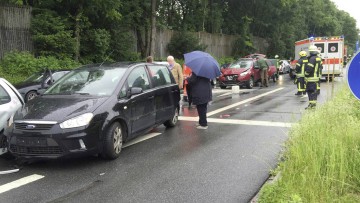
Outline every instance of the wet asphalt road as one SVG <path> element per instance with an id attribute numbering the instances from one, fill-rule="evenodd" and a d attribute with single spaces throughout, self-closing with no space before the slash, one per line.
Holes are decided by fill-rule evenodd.
<path id="1" fill-rule="evenodd" d="M 307 98 L 301 98 L 294 96 L 296 89 L 287 75 L 283 75 L 276 83 L 270 82 L 270 87 L 261 89 L 257 87 L 251 90 L 241 89 L 240 94 L 232 94 L 231 89 L 223 90 L 214 88 L 213 101 L 208 110 L 209 128 L 205 130 L 199 130 L 195 128 L 197 112 L 195 108 L 189 108 L 185 102 L 182 107 L 181 120 L 176 127 L 169 129 L 160 126 L 152 131 L 153 135 L 159 135 L 133 145 L 124 148 L 119 159 L 112 161 L 105 161 L 96 157 L 90 157 L 78 159 L 40 162 L 26 165 L 17 173 L 5 175 L 0 174 L 0 203 L 43 202 L 249 202 L 267 179 L 270 171 L 276 166 L 282 146 L 288 137 L 289 125 L 297 121 L 307 105 Z M 1 192 L 5 188 L 12 182 L 35 174 L 41 175 L 41 179 L 5 192 Z M 327 88 L 327 83 L 322 83 L 323 88 L 319 101 L 323 102 L 330 96 L 331 88 Z M 12 168 L 14 161 L 0 158 L 0 171 Z M 335 83 L 337 88 L 341 82 L 339 78 Z"/>

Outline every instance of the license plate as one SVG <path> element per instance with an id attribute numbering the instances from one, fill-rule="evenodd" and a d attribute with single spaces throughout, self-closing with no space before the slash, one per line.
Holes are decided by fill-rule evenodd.
<path id="1" fill-rule="evenodd" d="M 45 138 L 17 138 L 17 145 L 22 146 L 47 146 L 47 142 Z"/>

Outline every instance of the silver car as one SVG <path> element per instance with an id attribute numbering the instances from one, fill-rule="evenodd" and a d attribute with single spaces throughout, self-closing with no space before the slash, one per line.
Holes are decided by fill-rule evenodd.
<path id="1" fill-rule="evenodd" d="M 10 120 L 10 123 L 12 118 L 12 117 L 16 111 L 24 105 L 24 102 L 21 95 L 20 94 L 13 85 L 12 86 L 9 82 L 2 78 L 0 78 L 0 155 L 5 154 L 7 151 L 6 137 L 3 134 L 4 130 L 7 126 Z"/>

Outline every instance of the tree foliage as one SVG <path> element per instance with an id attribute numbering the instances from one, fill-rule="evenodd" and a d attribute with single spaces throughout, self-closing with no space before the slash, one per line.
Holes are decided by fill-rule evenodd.
<path id="1" fill-rule="evenodd" d="M 54 56 L 58 58 L 64 58 L 71 57 L 81 62 L 99 62 L 108 58 L 112 60 L 134 60 L 149 55 L 152 49 L 151 44 L 154 38 L 151 34 L 155 25 L 159 29 L 171 29 L 182 33 L 204 31 L 211 33 L 229 34 L 239 36 L 233 48 L 233 56 L 240 56 L 254 51 L 252 36 L 265 38 L 268 42 L 269 46 L 266 54 L 272 56 L 277 54 L 283 57 L 294 57 L 294 42 L 312 36 L 345 36 L 345 42 L 351 50 L 357 40 L 359 31 L 356 27 L 356 21 L 347 13 L 338 9 L 331 0 L 269 0 L 265 1 L 257 0 L 125 0 L 2 0 L 9 4 L 33 6 L 34 16 L 32 24 L 32 31 L 35 44 L 35 52 L 37 56 Z M 156 20 L 150 20 L 156 14 Z"/>

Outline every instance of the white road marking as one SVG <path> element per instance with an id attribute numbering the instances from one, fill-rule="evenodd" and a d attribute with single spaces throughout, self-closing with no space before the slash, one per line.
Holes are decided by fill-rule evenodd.
<path id="1" fill-rule="evenodd" d="M 227 92 L 229 93 L 225 93 L 217 96 L 217 97 L 221 97 L 229 95 L 232 95 L 232 92 Z"/>
<path id="2" fill-rule="evenodd" d="M 214 89 L 213 88 L 212 93 L 220 93 L 232 91 L 231 89 Z"/>
<path id="3" fill-rule="evenodd" d="M 141 142 L 152 138 L 157 136 L 161 134 L 162 133 L 150 133 L 145 135 L 132 140 L 124 145 L 123 146 L 122 148 L 125 148 L 130 146 Z"/>
<path id="4" fill-rule="evenodd" d="M 254 97 L 252 97 L 248 99 L 235 103 L 224 107 L 213 111 L 208 113 L 207 112 L 207 116 L 211 116 L 227 110 L 238 106 L 243 104 L 260 98 L 276 92 L 281 90 L 285 88 L 279 88 L 274 90 L 273 90 L 259 95 Z"/>
<path id="5" fill-rule="evenodd" d="M 253 125 L 258 126 L 277 127 L 290 127 L 294 124 L 290 123 L 280 122 L 262 121 L 246 120 L 227 119 L 209 118 L 207 118 L 207 122 L 212 123 L 234 124 L 243 125 Z M 198 117 L 185 117 L 179 116 L 179 120 L 186 121 L 198 121 Z"/>
<path id="6" fill-rule="evenodd" d="M 14 181 L 0 186 L 0 194 L 25 185 L 36 181 L 41 179 L 45 177 L 44 176 L 35 174 L 28 176 Z"/>

